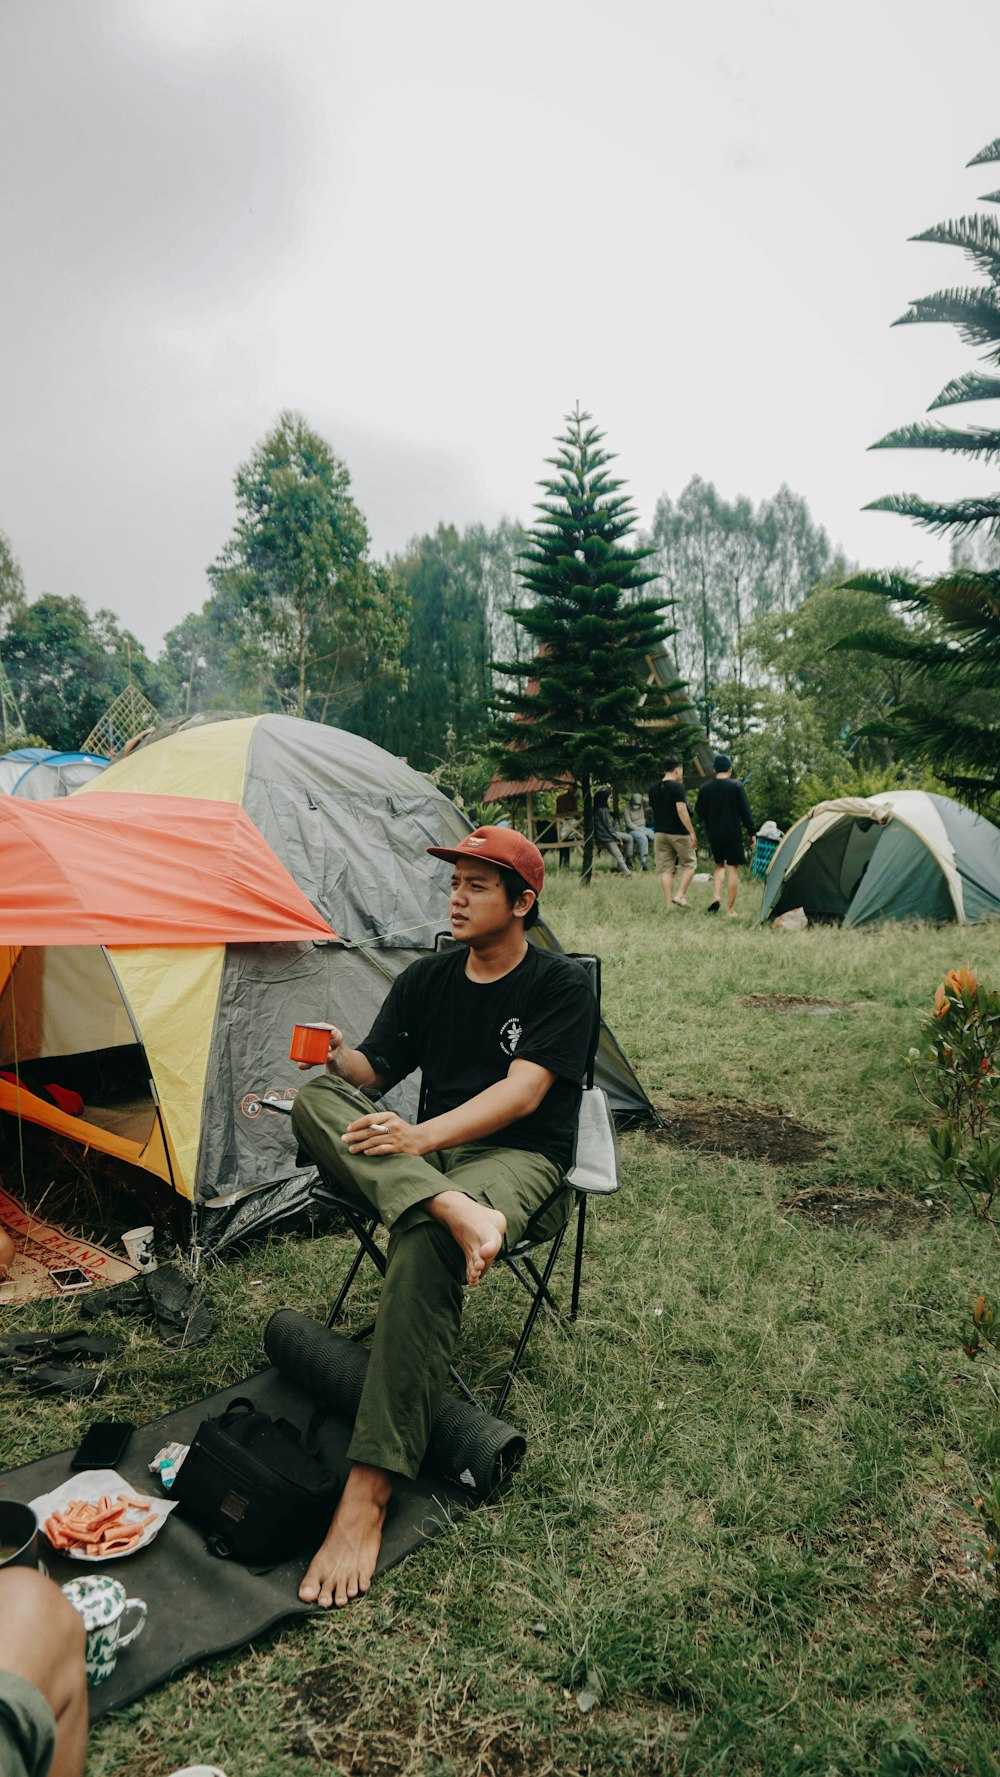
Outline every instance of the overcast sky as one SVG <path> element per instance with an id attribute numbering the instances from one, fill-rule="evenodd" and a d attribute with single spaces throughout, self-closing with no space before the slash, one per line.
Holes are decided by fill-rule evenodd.
<path id="1" fill-rule="evenodd" d="M 927 454 L 865 452 L 885 430 L 919 416 L 944 383 L 976 361 L 950 328 L 888 329 L 910 299 L 975 276 L 954 251 L 906 241 L 1000 185 L 1000 168 L 964 166 L 1000 129 L 1000 99 L 990 97 L 1000 44 L 997 0 L 797 0 L 508 0 L 493 6 L 464 0 L 0 0 L 0 517 L 34 598 L 47 591 L 111 607 L 149 648 L 208 595 L 204 571 L 233 528 L 233 473 L 286 407 L 299 409 L 347 463 L 379 557 L 439 523 L 529 519 L 543 460 L 567 410 L 579 399 L 603 427 L 645 525 L 661 491 L 677 497 L 692 473 L 759 500 L 787 481 L 849 555 L 868 565 L 941 562 L 943 550 L 907 521 L 859 510 L 880 492 L 978 492 L 982 473 Z"/>

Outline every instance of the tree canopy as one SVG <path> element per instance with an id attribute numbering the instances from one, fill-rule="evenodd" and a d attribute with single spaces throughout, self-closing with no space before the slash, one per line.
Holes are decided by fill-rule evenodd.
<path id="1" fill-rule="evenodd" d="M 17 616 L 9 620 L 0 642 L 0 654 L 28 729 L 58 750 L 77 750 L 108 706 L 131 680 L 157 705 L 160 690 L 157 670 L 132 632 L 121 629 L 113 612 L 101 609 L 93 617 L 79 597 L 64 598 L 49 594 L 24 605 Z"/>
<path id="2" fill-rule="evenodd" d="M 351 494 L 348 468 L 299 413 L 286 412 L 236 473 L 237 521 L 232 537 L 208 571 L 216 596 L 224 601 L 226 628 L 239 684 L 257 704 L 320 720 L 342 721 L 364 701 L 375 677 L 384 685 L 397 672 L 406 630 L 405 604 L 389 569 L 370 560 L 367 525 Z M 216 615 L 206 606 L 202 613 L 211 629 Z"/>
<path id="3" fill-rule="evenodd" d="M 497 757 L 507 776 L 523 779 L 533 775 L 554 778 L 569 770 L 582 790 L 585 845 L 582 881 L 589 881 L 593 860 L 592 799 L 595 783 L 634 783 L 657 772 L 663 751 L 674 746 L 680 708 L 691 708 L 681 686 L 649 686 L 649 662 L 672 632 L 665 618 L 666 598 L 642 595 L 655 576 L 648 566 L 649 550 L 627 546 L 625 539 L 634 531 L 634 513 L 620 481 L 607 472 L 612 456 L 601 446 L 604 435 L 578 407 L 566 417 L 567 430 L 556 439 L 556 455 L 546 460 L 556 472 L 539 483 L 547 496 L 535 506 L 541 516 L 530 532 L 520 560 L 520 577 L 533 602 L 513 611 L 516 621 L 535 641 L 531 657 L 495 663 L 500 674 L 523 682 L 523 688 L 497 694 L 497 738 L 509 751 Z"/>
<path id="4" fill-rule="evenodd" d="M 806 501 L 786 486 L 756 507 L 745 495 L 728 502 L 712 484 L 694 475 L 675 503 L 665 492 L 657 502 L 649 538 L 665 595 L 672 601 L 676 635 L 674 644 L 679 670 L 689 684 L 707 733 L 713 731 L 717 687 L 732 681 L 739 689 L 746 680 L 751 627 L 763 614 L 788 615 L 799 606 L 814 585 L 847 571 L 843 557 L 833 548 L 825 530 L 813 520 Z M 723 695 L 728 719 L 745 703 L 738 692 Z"/>

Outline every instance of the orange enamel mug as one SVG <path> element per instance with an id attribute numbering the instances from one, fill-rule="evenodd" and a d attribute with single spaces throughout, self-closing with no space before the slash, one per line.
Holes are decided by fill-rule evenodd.
<path id="1" fill-rule="evenodd" d="M 316 1065 L 325 1062 L 329 1048 L 330 1034 L 334 1027 L 327 1023 L 310 1023 L 294 1025 L 290 1054 L 290 1060 Z"/>

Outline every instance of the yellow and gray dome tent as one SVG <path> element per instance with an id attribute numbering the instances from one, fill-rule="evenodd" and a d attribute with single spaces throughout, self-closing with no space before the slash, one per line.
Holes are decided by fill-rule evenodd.
<path id="1" fill-rule="evenodd" d="M 920 791 L 887 791 L 869 798 L 845 797 L 818 804 L 788 832 L 771 861 L 760 912 L 760 923 L 801 905 L 810 920 L 854 926 L 888 920 L 922 919 L 967 924 L 1000 915 L 1000 830 L 951 798 Z"/>
<path id="2" fill-rule="evenodd" d="M 226 950 L 204 1069 L 199 1148 L 188 1191 L 198 1208 L 203 1241 L 213 1247 L 293 1219 L 308 1205 L 315 1174 L 298 1166 L 287 1117 L 266 1114 L 268 1096 L 292 1097 L 303 1077 L 288 1055 L 290 1030 L 296 1021 L 333 1021 L 353 1044 L 367 1033 L 393 979 L 448 926 L 448 871 L 425 851 L 428 845 L 455 844 L 471 829 L 466 817 L 429 779 L 379 747 L 349 732 L 292 717 L 265 715 L 208 721 L 202 717 L 149 740 L 111 766 L 72 798 L 115 792 L 206 798 L 240 804 L 312 905 L 339 935 L 336 943 L 229 946 Z M 596 1072 L 618 1119 L 656 1122 L 657 1116 L 613 1036 L 604 1027 Z M 402 1115 L 415 1115 L 418 1084 L 410 1080 L 386 1097 Z M 530 936 L 543 947 L 560 948 L 541 920 Z"/>

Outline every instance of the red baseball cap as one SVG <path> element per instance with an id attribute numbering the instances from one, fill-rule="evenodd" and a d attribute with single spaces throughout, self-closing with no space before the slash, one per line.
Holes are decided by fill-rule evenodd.
<path id="1" fill-rule="evenodd" d="M 464 858 L 476 858 L 517 873 L 538 897 L 543 886 L 545 869 L 543 857 L 538 848 L 522 834 L 513 829 L 499 826 L 481 826 L 468 835 L 455 848 L 433 847 L 427 848 L 429 854 L 451 862 Z"/>

